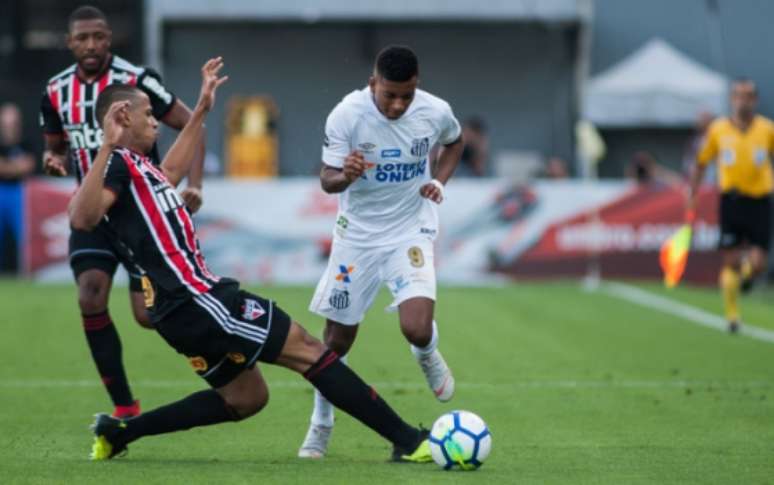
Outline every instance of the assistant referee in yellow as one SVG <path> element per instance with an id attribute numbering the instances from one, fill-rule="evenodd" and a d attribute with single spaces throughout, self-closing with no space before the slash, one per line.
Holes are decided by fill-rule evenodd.
<path id="1" fill-rule="evenodd" d="M 730 100 L 732 113 L 730 117 L 718 118 L 710 125 L 691 178 L 690 193 L 687 210 L 691 220 L 696 204 L 696 195 L 708 164 L 714 161 L 717 165 L 718 180 L 721 193 L 719 212 L 720 228 L 719 246 L 722 252 L 723 264 L 719 279 L 729 331 L 735 333 L 739 330 L 740 316 L 737 300 L 740 288 L 745 291 L 751 287 L 755 277 L 765 269 L 770 240 L 772 177 L 771 157 L 774 152 L 774 122 L 756 113 L 758 94 L 756 84 L 750 79 L 735 79 L 731 86 Z"/>

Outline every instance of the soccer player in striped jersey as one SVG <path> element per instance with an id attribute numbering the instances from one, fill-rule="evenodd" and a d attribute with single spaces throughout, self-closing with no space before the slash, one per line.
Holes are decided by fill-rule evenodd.
<path id="1" fill-rule="evenodd" d="M 111 458 L 126 450 L 128 444 L 142 437 L 248 418 L 267 404 L 268 388 L 256 364 L 258 360 L 279 365 L 303 375 L 330 401 L 371 428 L 393 444 L 393 458 L 399 461 L 430 461 L 427 432 L 405 423 L 376 392 L 340 361 L 339 356 L 311 336 L 272 301 L 239 289 L 238 281 L 213 275 L 205 265 L 190 212 L 174 189 L 189 168 L 194 149 L 203 136 L 203 120 L 215 101 L 215 91 L 228 77 L 218 77 L 224 62 L 218 57 L 203 65 L 201 94 L 190 119 L 158 168 L 145 154 L 155 142 L 158 128 L 149 97 L 134 86 L 111 85 L 100 95 L 96 110 L 104 130 L 104 141 L 89 172 L 70 203 L 69 213 L 72 226 L 87 231 L 104 219 L 126 253 L 149 278 L 153 291 L 149 314 L 160 335 L 179 352 L 187 356 L 193 368 L 212 388 L 126 420 L 99 414 L 92 428 L 96 436 L 91 459 L 102 460 Z"/>
<path id="2" fill-rule="evenodd" d="M 136 86 L 149 96 L 155 116 L 173 129 L 181 129 L 190 117 L 190 110 L 162 85 L 159 75 L 152 70 L 136 66 L 110 52 L 111 32 L 105 15 L 95 7 L 85 6 L 74 10 L 68 21 L 67 45 L 75 57 L 75 63 L 49 80 L 42 98 L 40 120 L 45 139 L 44 168 L 48 174 L 62 176 L 67 174 L 68 159 L 78 181 L 82 180 L 92 165 L 102 141 L 102 132 L 97 122 L 95 106 L 99 94 L 112 84 L 126 84 Z M 119 262 L 126 268 L 130 276 L 130 300 L 135 319 L 143 326 L 151 328 L 145 310 L 142 279 L 131 263 L 122 257 L 101 225 L 90 232 L 72 230 L 69 241 L 69 260 L 79 291 L 78 300 L 87 342 L 97 369 L 115 407 L 115 416 L 139 414 L 139 402 L 133 398 L 123 365 L 120 339 L 108 311 L 108 299 L 114 273 Z M 201 205 L 201 184 L 204 149 L 203 142 L 197 149 L 183 198 L 195 212 Z"/>

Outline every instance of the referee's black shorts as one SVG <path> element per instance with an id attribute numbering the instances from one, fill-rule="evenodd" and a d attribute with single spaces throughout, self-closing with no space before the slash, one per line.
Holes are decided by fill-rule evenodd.
<path id="1" fill-rule="evenodd" d="M 720 231 L 719 248 L 724 249 L 729 249 L 747 245 L 755 246 L 768 251 L 770 244 L 771 220 L 771 196 L 757 197 L 748 197 L 732 191 L 723 193 L 720 200 Z"/>
<path id="2" fill-rule="evenodd" d="M 291 321 L 289 316 L 272 301 L 239 289 L 237 282 L 218 285 L 206 294 L 195 296 L 155 323 L 158 333 L 176 350 L 187 357 L 195 372 L 215 388 L 226 385 L 245 369 L 253 367 L 257 361 L 274 362 L 280 354 L 289 333 Z"/>

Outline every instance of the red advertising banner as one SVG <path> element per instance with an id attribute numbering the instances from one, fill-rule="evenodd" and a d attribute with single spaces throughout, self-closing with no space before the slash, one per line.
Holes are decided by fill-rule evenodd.
<path id="1" fill-rule="evenodd" d="M 58 263 L 66 262 L 68 251 L 69 225 L 67 211 L 68 203 L 73 190 L 72 183 L 64 184 L 50 181 L 33 179 L 25 183 L 25 197 L 24 202 L 25 218 L 24 253 L 24 268 L 25 274 L 30 275 Z"/>
<path id="2" fill-rule="evenodd" d="M 661 244 L 682 225 L 685 197 L 681 189 L 669 187 L 640 187 L 625 181 L 539 181 L 524 187 L 497 180 L 460 180 L 449 184 L 446 201 L 438 207 L 441 223 L 434 256 L 438 281 L 444 284 L 487 284 L 507 276 L 518 278 L 551 277 L 582 277 L 593 273 L 605 278 L 642 278 L 662 280 L 658 254 Z M 206 203 L 194 217 L 208 263 L 217 274 L 234 276 L 248 283 L 315 284 L 324 271 L 337 209 L 336 198 L 321 192 L 317 178 L 248 182 L 207 180 Z M 67 259 L 68 230 L 67 205 L 74 188 L 73 180 L 32 179 L 25 184 L 25 272 L 39 281 L 68 281 L 72 278 Z M 719 267 L 717 205 L 717 192 L 709 187 L 702 192 L 691 251 L 683 280 L 694 283 L 715 284 Z"/>
<path id="3" fill-rule="evenodd" d="M 660 279 L 662 275 L 658 260 L 660 245 L 677 230 L 683 222 L 685 195 L 681 189 L 670 187 L 636 187 L 618 198 L 595 209 L 576 214 L 567 219 L 551 224 L 535 244 L 512 260 L 498 265 L 497 270 L 517 277 L 532 276 L 555 276 L 578 277 L 596 271 L 602 278 L 637 278 Z M 715 284 L 720 266 L 720 254 L 717 250 L 719 233 L 717 213 L 718 195 L 714 189 L 708 188 L 700 192 L 698 217 L 694 227 L 694 236 L 684 280 L 701 284 Z"/>

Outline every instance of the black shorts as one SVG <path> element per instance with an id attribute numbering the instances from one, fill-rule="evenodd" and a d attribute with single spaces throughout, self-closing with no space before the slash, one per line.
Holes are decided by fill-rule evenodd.
<path id="1" fill-rule="evenodd" d="M 729 192 L 721 194 L 720 205 L 720 231 L 719 248 L 724 249 L 730 249 L 745 245 L 753 245 L 768 251 L 770 244 L 771 218 L 771 201 L 769 196 L 755 198 L 741 195 L 735 192 Z"/>
<path id="2" fill-rule="evenodd" d="M 129 276 L 129 282 L 130 290 L 134 292 L 141 292 L 142 288 L 140 272 L 133 263 L 116 249 L 107 230 L 102 224 L 100 224 L 91 231 L 84 231 L 72 229 L 69 240 L 69 261 L 76 281 L 80 274 L 88 270 L 97 269 L 113 276 L 119 263 L 123 265 Z"/>
<path id="3" fill-rule="evenodd" d="M 291 321 L 289 316 L 273 302 L 239 289 L 238 283 L 217 286 L 207 294 L 197 296 L 183 304 L 156 323 L 157 332 L 178 352 L 186 356 L 197 374 L 206 380 L 212 387 L 217 388 L 229 383 L 245 369 L 253 367 L 257 361 L 274 362 L 280 354 L 288 335 Z"/>

